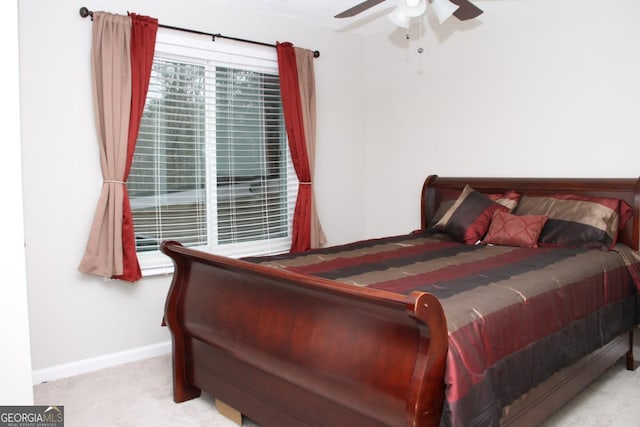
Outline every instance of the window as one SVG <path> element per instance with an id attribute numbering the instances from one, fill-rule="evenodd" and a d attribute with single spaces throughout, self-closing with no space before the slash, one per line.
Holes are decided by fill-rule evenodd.
<path id="1" fill-rule="evenodd" d="M 144 274 L 166 271 L 172 267 L 168 258 L 158 251 L 162 240 L 176 240 L 186 245 L 233 257 L 284 252 L 289 249 L 291 242 L 291 220 L 297 194 L 297 179 L 289 156 L 280 93 L 275 49 L 206 39 L 159 29 L 148 95 L 127 186 L 131 204 L 138 255 Z"/>

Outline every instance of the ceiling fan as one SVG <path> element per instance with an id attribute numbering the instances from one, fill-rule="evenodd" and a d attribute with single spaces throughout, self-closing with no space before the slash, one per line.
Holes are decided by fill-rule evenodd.
<path id="1" fill-rule="evenodd" d="M 475 18 L 484 12 L 468 0 L 428 0 L 436 15 L 441 24 L 452 15 L 462 21 Z M 420 16 L 425 13 L 427 0 L 398 0 L 398 6 L 389 14 L 389 18 L 397 25 L 408 29 L 411 18 Z M 386 0 L 366 0 L 336 15 L 335 18 L 346 18 L 355 16 L 385 1 Z"/>

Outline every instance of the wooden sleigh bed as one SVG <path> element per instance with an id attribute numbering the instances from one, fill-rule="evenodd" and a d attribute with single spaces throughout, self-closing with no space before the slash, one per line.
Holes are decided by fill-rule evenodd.
<path id="1" fill-rule="evenodd" d="M 172 335 L 174 401 L 180 402 L 200 396 L 201 389 L 263 426 L 330 426 L 537 425 L 617 361 L 625 356 L 628 370 L 633 368 L 632 342 L 633 330 L 638 321 L 638 251 L 640 234 L 640 179 L 443 178 L 432 175 L 425 180 L 421 196 L 421 230 L 391 240 L 379 239 L 312 251 L 297 259 L 289 256 L 236 260 L 187 248 L 174 241 L 163 242 L 162 251 L 174 261 L 175 271 L 165 306 L 165 321 Z M 554 305 L 546 315 L 562 318 L 567 310 L 578 320 L 539 340 L 518 344 L 507 341 L 514 325 L 491 325 L 492 314 L 478 314 L 482 323 L 452 331 L 458 319 L 448 311 L 461 297 L 435 297 L 447 287 L 439 279 L 427 280 L 432 287 L 398 288 L 401 279 L 388 281 L 379 287 L 348 284 L 358 279 L 338 280 L 316 265 L 306 264 L 309 259 L 333 260 L 343 271 L 360 268 L 345 260 L 340 251 L 351 251 L 351 259 L 389 256 L 371 254 L 372 249 L 390 245 L 415 257 L 414 246 L 441 247 L 467 258 L 478 256 L 471 250 L 490 251 L 488 265 L 506 257 L 520 257 L 526 265 L 539 253 L 549 254 L 552 271 L 513 273 L 526 288 L 533 277 L 552 277 L 565 274 L 556 268 L 571 259 L 607 256 L 607 264 L 624 257 L 624 266 L 608 264 L 583 281 L 594 289 L 606 288 L 606 292 L 581 292 L 573 285 L 550 292 L 566 298 L 593 300 L 594 312 L 578 315 L 579 308 Z M 434 221 L 467 185 L 484 195 L 512 192 L 531 197 L 568 194 L 586 197 L 619 199 L 627 203 L 632 216 L 619 231 L 617 250 L 579 249 L 576 255 L 568 250 L 518 248 L 522 253 L 503 246 L 469 245 L 452 241 L 445 233 L 430 234 Z M 587 333 L 595 325 L 598 344 L 575 342 L 577 358 L 570 352 L 548 360 L 563 360 L 541 370 L 548 347 L 574 338 L 564 335 L 569 329 Z M 496 345 L 473 341 L 470 329 L 500 330 L 501 347 L 512 347 L 525 357 L 494 356 Z M 538 300 L 518 292 L 522 299 L 506 318 L 526 318 L 521 311 Z M 495 364 L 484 372 L 461 372 L 462 367 L 473 367 L 480 355 Z M 463 401 L 486 399 L 488 411 L 483 415 Z M 451 280 L 451 267 L 433 274 Z M 461 342 L 470 340 L 472 353 L 460 351 Z M 499 402 L 493 402 L 488 389 L 499 389 Z M 469 310 L 472 317 L 479 311 L 474 302 Z M 605 302 L 595 301 L 600 293 L 607 294 Z M 481 268 L 485 261 L 476 261 L 473 268 Z M 486 277 L 490 273 L 477 272 L 473 275 Z M 352 277 L 370 277 L 363 272 Z M 495 283 L 477 289 L 495 288 Z"/>

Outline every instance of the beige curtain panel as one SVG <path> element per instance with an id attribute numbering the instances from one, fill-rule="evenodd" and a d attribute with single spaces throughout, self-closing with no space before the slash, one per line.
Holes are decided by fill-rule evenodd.
<path id="1" fill-rule="evenodd" d="M 131 94 L 130 42 L 131 34 L 131 17 L 100 12 L 93 12 L 93 24 L 91 60 L 94 98 L 94 106 L 100 153 L 100 160 L 103 182 L 86 249 L 78 270 L 87 274 L 108 277 L 117 276 L 123 274 L 122 233 L 123 205 L 123 182 L 127 158 L 127 144 L 130 112 Z"/>
<path id="2" fill-rule="evenodd" d="M 294 47 L 297 69 L 304 127 L 304 132 L 309 163 L 310 174 L 313 183 L 315 159 L 316 131 L 316 100 L 315 87 L 314 60 L 313 51 L 305 49 Z M 326 242 L 326 238 L 320 223 L 316 208 L 315 193 L 312 186 L 311 205 L 311 248 L 315 248 L 323 246 Z"/>

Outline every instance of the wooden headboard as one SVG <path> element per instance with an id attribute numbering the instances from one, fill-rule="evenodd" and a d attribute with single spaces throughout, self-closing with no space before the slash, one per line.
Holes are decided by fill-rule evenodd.
<path id="1" fill-rule="evenodd" d="M 606 197 L 623 199 L 633 207 L 633 217 L 626 225 L 618 240 L 635 250 L 639 250 L 640 244 L 640 178 L 506 178 L 456 177 L 439 177 L 435 175 L 431 175 L 426 178 L 422 188 L 421 211 L 421 224 L 424 228 L 430 223 L 440 203 L 442 190 L 462 190 L 466 184 L 484 193 L 501 193 L 510 190 L 514 190 L 526 195 L 545 195 L 565 193 L 596 197 Z"/>

